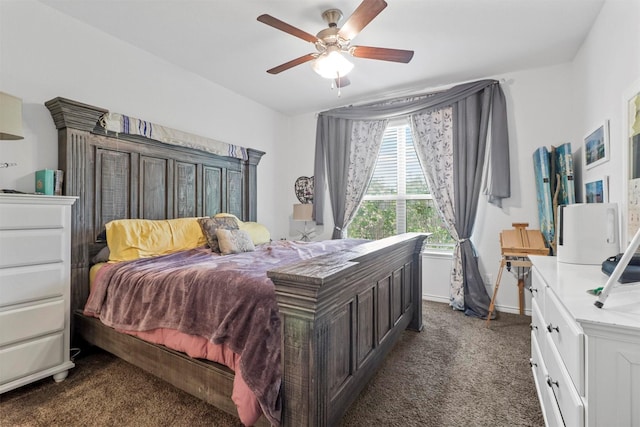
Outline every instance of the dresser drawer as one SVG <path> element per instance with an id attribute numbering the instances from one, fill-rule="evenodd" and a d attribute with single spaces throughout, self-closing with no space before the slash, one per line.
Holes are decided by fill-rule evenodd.
<path id="1" fill-rule="evenodd" d="M 560 355 L 551 341 L 551 337 L 548 336 L 546 345 L 548 349 L 547 353 L 549 356 L 545 358 L 548 375 L 546 382 L 548 387 L 552 389 L 561 412 L 564 423 L 568 426 L 584 426 L 584 404 L 567 371 Z"/>
<path id="2" fill-rule="evenodd" d="M 0 229 L 58 228 L 63 228 L 65 225 L 65 218 L 66 212 L 64 207 L 53 205 L 29 204 L 0 204 Z"/>
<path id="3" fill-rule="evenodd" d="M 65 323 L 65 301 L 62 298 L 39 304 L 31 305 L 26 305 L 15 309 L 0 311 L 0 346 L 6 345 L 10 343 L 25 340 L 57 331 L 63 330 Z"/>
<path id="4" fill-rule="evenodd" d="M 563 420 L 552 389 L 547 385 L 546 381 L 548 374 L 545 364 L 540 351 L 539 344 L 534 334 L 532 334 L 531 341 L 531 354 L 532 356 L 530 361 L 535 384 L 545 422 L 546 427 L 559 427 L 564 426 Z M 543 336 L 543 342 L 547 338 Z"/>
<path id="5" fill-rule="evenodd" d="M 538 305 L 541 314 L 544 314 L 544 297 L 547 286 L 546 282 L 544 280 L 539 273 L 536 268 L 532 268 L 531 271 L 532 275 L 532 279 L 531 283 L 530 290 L 532 297 L 532 301 L 535 301 Z"/>
<path id="6" fill-rule="evenodd" d="M 0 268 L 28 265 L 63 262 L 63 252 L 69 248 L 64 244 L 68 237 L 64 233 L 64 229 L 47 229 L 45 230 L 0 230 Z"/>
<path id="7" fill-rule="evenodd" d="M 0 385 L 19 378 L 62 364 L 64 361 L 64 337 L 63 333 L 59 333 L 16 345 L 0 349 Z"/>
<path id="8" fill-rule="evenodd" d="M 66 267 L 61 263 L 32 266 L 0 269 L 0 307 L 29 301 L 33 301 L 58 296 L 62 296 L 68 281 Z"/>
<path id="9" fill-rule="evenodd" d="M 540 347 L 541 354 L 545 355 L 544 343 L 546 342 L 545 337 L 547 333 L 546 326 L 544 322 L 544 319 L 538 306 L 537 300 L 533 299 L 532 302 L 531 330 L 532 334 L 536 339 L 538 344 Z"/>
<path id="10" fill-rule="evenodd" d="M 577 324 L 567 313 L 564 308 L 555 296 L 553 292 L 549 291 L 545 293 L 545 309 L 544 316 L 547 333 L 557 350 L 578 392 L 581 396 L 585 396 L 584 381 L 585 358 L 584 353 L 584 335 L 581 328 Z M 546 348 L 543 354 L 548 359 Z"/>

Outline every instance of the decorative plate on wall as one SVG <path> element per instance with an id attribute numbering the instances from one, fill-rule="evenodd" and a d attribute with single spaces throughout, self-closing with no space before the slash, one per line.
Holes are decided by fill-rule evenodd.
<path id="1" fill-rule="evenodd" d="M 306 204 L 313 203 L 314 187 L 314 177 L 306 177 L 302 176 L 297 179 L 294 187 L 296 196 L 301 203 Z"/>

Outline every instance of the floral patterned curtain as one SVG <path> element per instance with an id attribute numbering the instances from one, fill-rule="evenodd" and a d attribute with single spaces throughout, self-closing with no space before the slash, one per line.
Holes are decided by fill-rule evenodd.
<path id="1" fill-rule="evenodd" d="M 456 242 L 451 273 L 450 304 L 454 309 L 464 310 L 464 293 L 462 260 L 458 235 L 455 225 L 455 221 L 453 166 L 453 149 L 452 108 L 448 107 L 413 115 L 410 118 L 415 148 L 436 207 L 447 229 Z"/>
<path id="2" fill-rule="evenodd" d="M 376 120 L 374 121 L 354 121 L 351 136 L 351 144 L 349 156 L 349 168 L 347 178 L 345 197 L 344 214 L 341 225 L 336 224 L 336 228 L 334 234 L 334 238 L 337 238 L 336 234 L 340 234 L 339 238 L 345 238 L 346 236 L 344 232 L 353 219 L 359 207 L 372 176 L 388 120 Z"/>

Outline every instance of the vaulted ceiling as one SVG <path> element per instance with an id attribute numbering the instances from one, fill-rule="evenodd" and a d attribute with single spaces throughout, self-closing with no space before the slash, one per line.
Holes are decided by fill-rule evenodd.
<path id="1" fill-rule="evenodd" d="M 335 8 L 342 9 L 345 19 L 361 4 L 359 0 L 78 0 L 39 0 L 55 9 L 232 91 L 285 114 L 295 114 L 319 111 L 356 102 L 366 101 L 503 74 L 519 70 L 551 65 L 572 60 L 597 16 L 604 0 L 387 0 L 388 6 L 354 39 L 353 44 L 413 50 L 415 54 L 411 62 L 407 64 L 350 57 L 356 68 L 349 74 L 351 84 L 340 91 L 331 88 L 331 81 L 316 75 L 309 62 L 275 75 L 268 74 L 266 70 L 316 50 L 312 44 L 256 21 L 259 15 L 268 14 L 313 35 L 327 26 L 320 16 L 325 9 Z"/>

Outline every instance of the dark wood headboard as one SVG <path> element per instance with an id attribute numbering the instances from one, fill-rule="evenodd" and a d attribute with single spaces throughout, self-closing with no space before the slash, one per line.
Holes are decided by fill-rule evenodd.
<path id="1" fill-rule="evenodd" d="M 71 310 L 82 309 L 88 297 L 89 271 L 91 259 L 106 243 L 97 238 L 107 222 L 116 219 L 130 218 L 163 219 L 213 215 L 220 212 L 229 212 L 246 221 L 256 221 L 257 166 L 264 152 L 247 148 L 248 160 L 222 156 L 201 150 L 168 144 L 144 137 L 108 132 L 99 125 L 99 120 L 109 110 L 62 98 L 56 98 L 45 103 L 50 111 L 58 131 L 59 155 L 58 168 L 64 171 L 64 195 L 80 197 L 72 208 L 71 253 Z"/>

